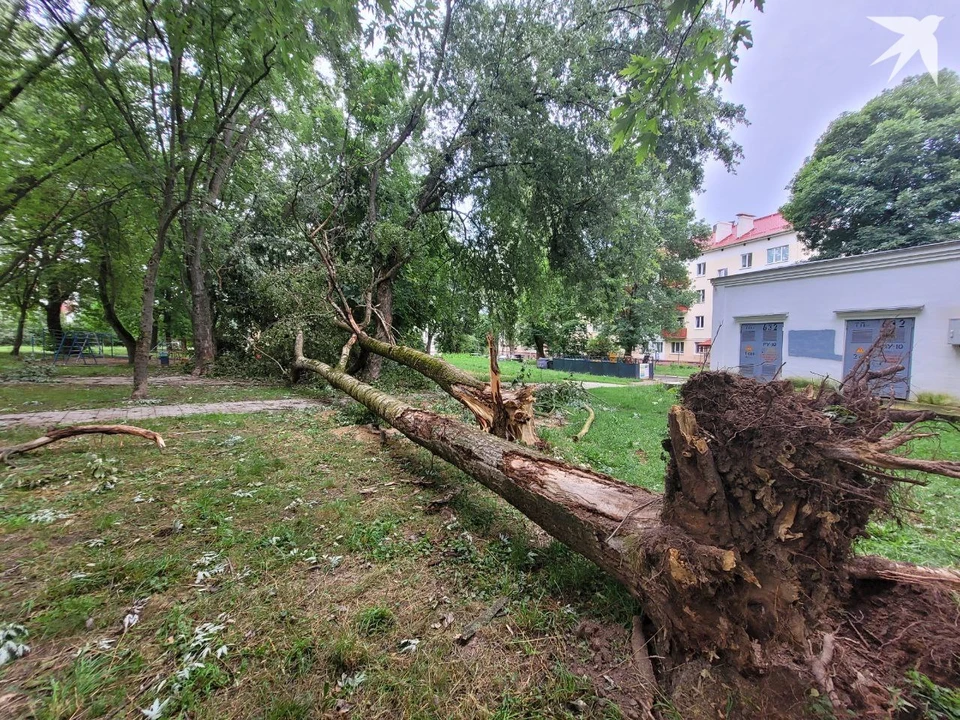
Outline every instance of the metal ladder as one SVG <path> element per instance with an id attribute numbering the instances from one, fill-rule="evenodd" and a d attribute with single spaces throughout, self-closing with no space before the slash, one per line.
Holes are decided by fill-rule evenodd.
<path id="1" fill-rule="evenodd" d="M 66 364 L 73 358 L 82 361 L 85 366 L 89 357 L 97 365 L 97 358 L 92 346 L 99 343 L 95 333 L 87 332 L 75 332 L 73 333 L 64 333 L 54 357 L 53 362 L 55 363 L 62 358 Z"/>

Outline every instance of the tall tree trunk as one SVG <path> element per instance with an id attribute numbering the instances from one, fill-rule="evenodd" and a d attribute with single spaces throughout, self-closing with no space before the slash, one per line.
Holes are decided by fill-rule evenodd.
<path id="1" fill-rule="evenodd" d="M 545 341 L 543 336 L 538 334 L 534 334 L 533 338 L 536 350 L 536 355 L 537 359 L 546 357 L 545 352 Z"/>
<path id="2" fill-rule="evenodd" d="M 432 355 L 432 347 L 434 335 L 434 332 L 432 328 L 427 328 L 426 333 L 425 353 L 428 355 Z"/>
<path id="3" fill-rule="evenodd" d="M 62 306 L 65 301 L 69 299 L 71 293 L 64 291 L 59 282 L 54 282 L 48 287 L 47 300 L 47 304 L 45 308 L 46 323 L 47 329 L 51 336 L 54 344 L 54 350 L 64 335 L 62 321 Z"/>
<path id="4" fill-rule="evenodd" d="M 203 226 L 195 223 L 189 213 L 184 213 L 182 219 L 184 226 L 185 263 L 191 296 L 190 312 L 192 324 L 194 351 L 194 375 L 201 375 L 205 373 L 216 357 L 212 303 L 205 276 L 204 250 L 205 232 Z"/>
<path id="5" fill-rule="evenodd" d="M 110 290 L 112 283 L 112 268 L 109 256 L 105 253 L 101 261 L 99 270 L 98 291 L 105 319 L 120 339 L 124 346 L 127 354 L 128 363 L 133 364 L 136 348 L 136 339 L 123 324 L 116 312 L 114 295 Z"/>
<path id="6" fill-rule="evenodd" d="M 24 337 L 26 318 L 28 311 L 28 305 L 23 305 L 19 308 L 19 312 L 17 328 L 12 349 L 10 354 L 13 356 L 19 356 Z"/>
<path id="7" fill-rule="evenodd" d="M 393 278 L 391 277 L 379 283 L 374 300 L 375 306 L 377 310 L 375 323 L 376 329 L 374 338 L 382 342 L 393 343 L 392 329 L 393 325 Z M 383 356 L 372 352 L 368 357 L 363 375 L 368 380 L 377 380 L 382 372 Z M 391 258 L 395 260 L 391 254 Z"/>
<path id="8" fill-rule="evenodd" d="M 139 330 L 134 356 L 134 367 L 132 399 L 145 399 L 148 395 L 149 360 L 154 332 L 154 319 L 157 282 L 168 231 L 175 218 L 175 203 L 173 195 L 174 182 L 172 177 L 166 181 L 163 205 L 159 215 L 157 235 L 147 265 L 144 277 Z"/>

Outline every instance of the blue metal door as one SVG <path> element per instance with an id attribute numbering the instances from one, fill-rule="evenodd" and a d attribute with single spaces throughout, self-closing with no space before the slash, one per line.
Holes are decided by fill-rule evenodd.
<path id="1" fill-rule="evenodd" d="M 739 371 L 741 375 L 752 377 L 762 380 L 769 380 L 775 377 L 782 363 L 783 329 L 783 323 L 745 323 L 740 325 L 740 360 Z"/>
<path id="2" fill-rule="evenodd" d="M 892 377 L 882 378 L 875 381 L 873 389 L 876 394 L 897 399 L 907 399 L 909 392 L 911 358 L 915 318 L 897 318 L 893 319 L 847 320 L 846 328 L 843 371 L 845 376 L 851 371 L 861 357 L 867 352 L 877 339 L 885 323 L 893 323 L 894 335 L 883 344 L 881 351 L 871 359 L 869 370 L 874 371 L 897 365 L 904 367 Z"/>

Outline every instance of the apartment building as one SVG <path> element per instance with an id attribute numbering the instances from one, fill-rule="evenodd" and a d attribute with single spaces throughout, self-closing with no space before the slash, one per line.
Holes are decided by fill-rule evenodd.
<path id="1" fill-rule="evenodd" d="M 709 354 L 713 338 L 714 293 L 711 279 L 787 266 L 809 259 L 811 254 L 802 244 L 793 228 L 779 212 L 760 217 L 741 212 L 733 222 L 717 222 L 710 236 L 702 240 L 702 254 L 687 265 L 693 291 L 698 294 L 692 306 L 683 313 L 681 328 L 677 332 L 663 334 L 654 348 L 657 359 L 663 361 L 699 364 Z"/>

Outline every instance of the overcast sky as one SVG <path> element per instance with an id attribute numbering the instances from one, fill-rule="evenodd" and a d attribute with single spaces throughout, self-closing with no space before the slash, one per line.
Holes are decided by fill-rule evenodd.
<path id="1" fill-rule="evenodd" d="M 727 99 L 744 105 L 750 125 L 737 128 L 733 136 L 743 146 L 744 157 L 733 175 L 713 161 L 707 167 L 704 193 L 695 202 L 698 213 L 707 223 L 733 219 L 737 212 L 765 215 L 777 210 L 789 197 L 785 188 L 830 122 L 843 111 L 855 110 L 886 88 L 896 86 L 903 78 L 926 71 L 917 53 L 892 81 L 888 80 L 897 58 L 870 65 L 902 36 L 870 20 L 867 16 L 922 18 L 930 14 L 944 17 L 937 31 L 940 67 L 960 71 L 960 0 L 767 0 L 765 12 L 739 11 L 736 16 L 752 19 L 754 47 L 743 53 L 732 84 L 724 89 Z"/>

